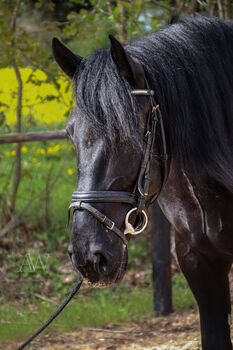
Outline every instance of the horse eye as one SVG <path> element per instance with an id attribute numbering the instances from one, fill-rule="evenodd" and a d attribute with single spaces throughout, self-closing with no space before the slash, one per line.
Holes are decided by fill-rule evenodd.
<path id="1" fill-rule="evenodd" d="M 92 140 L 88 139 L 86 140 L 85 141 L 85 146 L 88 148 L 90 148 L 93 144 Z"/>

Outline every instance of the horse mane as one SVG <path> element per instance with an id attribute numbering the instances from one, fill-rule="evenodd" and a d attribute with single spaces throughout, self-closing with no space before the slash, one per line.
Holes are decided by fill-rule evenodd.
<path id="1" fill-rule="evenodd" d="M 147 79 L 151 88 L 155 91 L 155 97 L 160 106 L 164 118 L 171 154 L 177 165 L 197 176 L 202 172 L 207 172 L 207 174 L 233 192 L 233 55 L 233 22 L 215 18 L 198 16 L 193 18 L 189 18 L 157 31 L 126 46 L 126 50 L 143 65 Z M 143 143 L 138 132 L 139 128 L 138 121 L 136 117 L 138 108 L 135 97 L 131 96 L 129 85 L 119 74 L 111 58 L 109 50 L 104 49 L 96 53 L 84 63 L 76 78 L 76 91 L 78 91 L 78 109 L 92 124 L 94 129 L 113 143 L 117 133 L 123 141 L 135 143 L 141 151 Z"/>

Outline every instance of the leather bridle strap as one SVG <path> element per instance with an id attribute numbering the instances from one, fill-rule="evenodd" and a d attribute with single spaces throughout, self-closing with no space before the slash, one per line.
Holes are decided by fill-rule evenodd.
<path id="1" fill-rule="evenodd" d="M 151 162 L 154 146 L 156 129 L 158 121 L 157 117 L 156 108 L 157 107 L 153 106 L 149 116 L 148 115 L 148 120 L 147 131 L 145 136 L 147 140 L 144 156 L 142 161 L 138 179 L 135 190 L 138 192 L 138 200 L 137 207 L 139 212 L 146 209 L 146 205 L 147 199 L 149 195 L 150 175 Z"/>
<path id="2" fill-rule="evenodd" d="M 72 202 L 69 207 L 68 216 L 68 224 L 70 220 L 70 213 L 73 208 L 73 211 L 78 210 L 87 210 L 94 217 L 99 221 L 106 226 L 107 229 L 112 231 L 119 236 L 125 245 L 127 245 L 128 241 L 125 236 L 123 232 L 116 226 L 115 222 L 102 213 L 89 203 L 123 203 L 133 205 L 135 205 L 136 201 L 134 196 L 131 192 L 113 191 L 91 191 L 85 192 L 75 191 L 72 195 Z"/>
<path id="3" fill-rule="evenodd" d="M 69 208 L 70 209 L 74 208 L 74 210 L 86 210 L 94 217 L 104 225 L 105 225 L 107 229 L 113 231 L 123 242 L 127 247 L 128 241 L 125 236 L 122 232 L 116 225 L 115 222 L 114 222 L 105 215 L 88 203 L 83 202 L 79 201 L 79 202 L 72 202 Z"/>
<path id="4" fill-rule="evenodd" d="M 129 192 L 115 191 L 110 191 L 106 190 L 104 191 L 86 191 L 88 192 L 77 191 L 73 192 L 72 197 L 72 202 L 79 201 L 81 201 L 91 203 L 100 203 L 104 202 L 109 203 L 125 203 L 133 205 L 136 203 L 135 198 L 133 194 Z"/>
<path id="5" fill-rule="evenodd" d="M 167 151 L 167 145 L 166 136 L 165 132 L 163 119 L 160 108 L 159 104 L 156 103 L 154 96 L 154 91 L 150 89 L 147 79 L 145 79 L 147 89 L 145 90 L 136 89 L 131 92 L 134 95 L 139 96 L 141 95 L 148 96 L 150 101 L 151 106 L 151 110 L 149 113 L 147 121 L 147 131 L 145 136 L 147 136 L 147 143 L 145 152 L 141 167 L 138 178 L 137 185 L 137 189 L 139 193 L 138 208 L 138 212 L 144 208 L 144 209 L 155 201 L 159 196 L 163 189 L 167 179 L 168 173 L 168 161 L 169 157 Z M 159 159 L 162 164 L 163 173 L 162 176 L 162 183 L 160 187 L 159 191 L 152 195 L 152 197 L 148 201 L 149 193 L 150 178 L 150 174 L 151 160 L 156 157 Z M 154 149 L 155 139 L 157 124 L 159 128 L 162 147 L 162 154 L 158 155 L 153 155 Z"/>
<path id="6" fill-rule="evenodd" d="M 169 157 L 167 149 L 167 144 L 165 131 L 163 119 L 159 106 L 158 107 L 156 111 L 157 113 L 157 119 L 159 124 L 161 140 L 162 142 L 162 154 L 157 156 L 162 163 L 163 167 L 162 185 L 161 186 L 159 191 L 153 195 L 150 201 L 150 205 L 151 204 L 158 198 L 164 187 L 168 176 L 168 163 Z M 152 155 L 152 157 L 155 157 L 155 155 Z"/>

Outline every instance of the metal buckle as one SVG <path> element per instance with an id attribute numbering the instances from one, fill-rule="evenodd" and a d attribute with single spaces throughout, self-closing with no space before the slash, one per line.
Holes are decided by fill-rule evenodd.
<path id="1" fill-rule="evenodd" d="M 143 210 L 140 212 L 143 214 L 143 218 L 142 225 L 141 224 L 139 228 L 136 227 L 135 229 L 133 226 L 129 221 L 130 215 L 134 212 L 138 210 L 136 207 L 132 209 L 127 213 L 127 214 L 125 218 L 125 226 L 124 233 L 125 235 L 129 234 L 133 235 L 137 235 L 144 231 L 146 229 L 148 222 L 148 217 L 145 211 Z"/>
<path id="2" fill-rule="evenodd" d="M 102 220 L 101 219 L 101 223 L 105 224 L 105 225 L 109 230 L 113 230 L 113 229 L 115 225 L 116 224 L 112 221 L 108 219 L 107 216 L 104 216 Z M 111 226 L 109 226 L 106 222 L 107 218 L 109 222 L 111 221 Z"/>
<path id="3" fill-rule="evenodd" d="M 113 229 L 115 225 L 115 223 L 113 221 L 111 227 L 108 225 L 105 226 L 110 230 L 114 230 Z"/>

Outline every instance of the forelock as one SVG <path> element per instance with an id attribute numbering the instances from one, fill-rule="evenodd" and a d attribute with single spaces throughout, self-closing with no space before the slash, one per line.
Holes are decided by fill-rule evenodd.
<path id="1" fill-rule="evenodd" d="M 110 145 L 114 145 L 116 141 L 129 142 L 140 149 L 142 141 L 139 132 L 139 110 L 136 98 L 131 93 L 131 88 L 125 79 L 123 79 L 111 57 L 109 50 L 104 49 L 95 53 L 81 64 L 80 68 L 75 77 L 75 96 L 77 103 L 77 111 L 80 117 L 85 119 L 89 123 L 96 134 L 106 139 Z"/>

